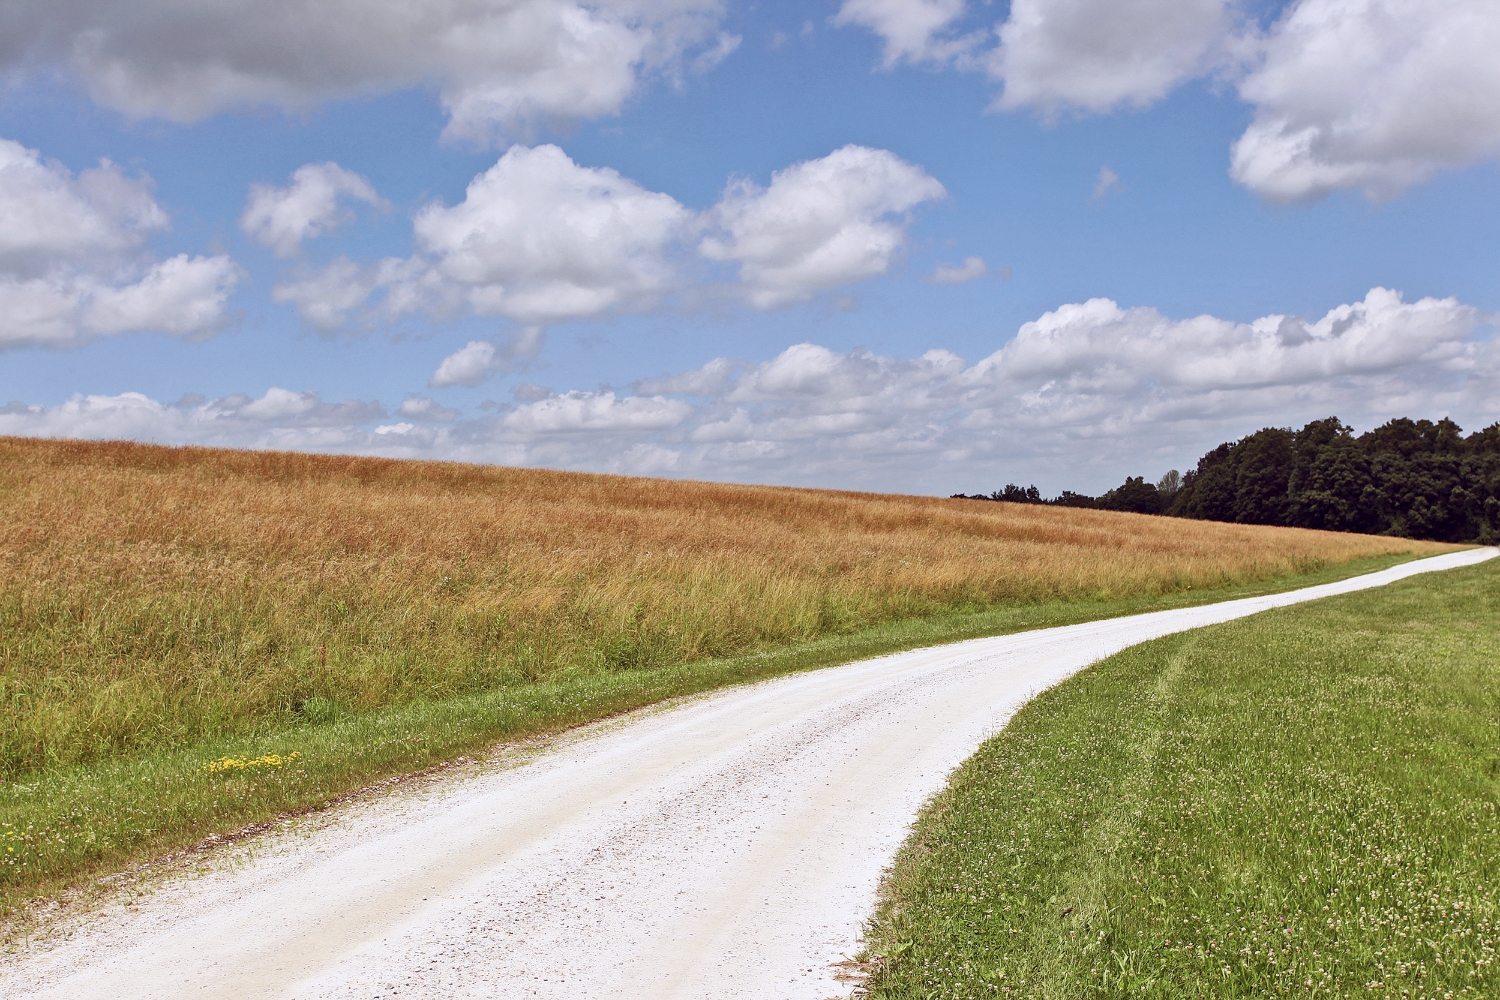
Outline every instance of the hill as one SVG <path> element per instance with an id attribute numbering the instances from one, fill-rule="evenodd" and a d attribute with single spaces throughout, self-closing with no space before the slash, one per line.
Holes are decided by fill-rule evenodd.
<path id="1" fill-rule="evenodd" d="M 959 616 L 941 629 L 913 627 L 821 652 L 822 662 L 896 648 L 1209 598 L 1229 587 L 1287 585 L 1297 575 L 1438 548 L 1401 539 L 1162 519 L 1102 511 L 359 458 L 0 438 L 0 779 L 0 824 L 41 821 L 21 783 L 61 781 L 47 816 L 77 807 L 77 775 L 150 774 L 168 816 L 134 820 L 102 843 L 96 830 L 27 873 L 7 868 L 9 884 L 177 843 L 520 733 L 564 726 L 671 695 L 811 664 L 759 656 L 831 636 L 861 636 L 873 628 Z M 210 788 L 198 765 L 221 758 L 261 765 L 224 767 L 246 781 Z M 277 789 L 246 776 L 278 769 L 296 751 L 301 784 Z M 89 792 L 102 815 L 122 792 L 107 780 Z M 180 802 L 160 791 L 166 772 L 185 782 Z M 420 731 L 443 705 L 443 733 Z M 382 725 L 400 728 L 401 738 L 371 735 Z"/>

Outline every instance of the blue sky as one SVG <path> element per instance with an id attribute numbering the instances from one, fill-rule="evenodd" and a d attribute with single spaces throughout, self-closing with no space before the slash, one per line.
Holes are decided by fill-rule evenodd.
<path id="1" fill-rule="evenodd" d="M 1500 359 L 1493 340 L 1500 244 L 1500 12 L 1480 0 L 1305 0 L 1280 6 L 1207 0 L 887 0 L 747 5 L 700 0 L 466 0 L 432 4 L 418 25 L 397 4 L 145 2 L 128 6 L 78 1 L 16 5 L 4 16 L 9 84 L 0 101 L 0 432 L 302 449 L 920 493 L 989 490 L 1011 481 L 1091 492 L 1191 463 L 1221 439 L 1336 414 L 1363 430 L 1393 416 L 1453 417 L 1470 430 L 1500 419 Z"/>

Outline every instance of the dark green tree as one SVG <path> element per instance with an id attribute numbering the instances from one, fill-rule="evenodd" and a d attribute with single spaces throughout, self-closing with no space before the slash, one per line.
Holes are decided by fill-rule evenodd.
<path id="1" fill-rule="evenodd" d="M 1162 514 L 1164 509 L 1162 498 L 1155 485 L 1144 482 L 1143 477 L 1126 478 L 1125 483 L 1115 489 L 1108 492 L 1098 499 L 1097 506 L 1102 509 L 1147 514 Z"/>

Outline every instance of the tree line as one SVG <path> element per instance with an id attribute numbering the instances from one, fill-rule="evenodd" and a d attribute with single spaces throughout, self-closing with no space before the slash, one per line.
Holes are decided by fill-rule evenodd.
<path id="1" fill-rule="evenodd" d="M 1500 422 L 1465 436 L 1458 424 L 1446 418 L 1437 422 L 1400 418 L 1358 436 L 1335 416 L 1301 428 L 1266 428 L 1237 441 L 1226 442 L 1204 455 L 1186 475 L 1172 469 L 1153 485 L 1136 476 L 1098 498 L 1066 491 L 1054 498 L 1044 498 L 1036 488 L 1010 484 L 988 496 L 955 494 L 959 498 L 1113 510 L 1197 519 L 1391 535 L 1440 541 L 1493 543 L 1500 539 Z"/>

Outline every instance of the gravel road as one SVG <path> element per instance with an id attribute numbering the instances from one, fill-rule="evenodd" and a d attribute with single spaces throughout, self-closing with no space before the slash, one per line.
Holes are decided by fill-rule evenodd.
<path id="1" fill-rule="evenodd" d="M 171 879 L 129 907 L 113 902 L 62 940 L 0 959 L 0 996 L 61 998 L 347 998 L 410 997 L 683 998 L 738 997 L 795 1000 L 847 995 L 831 964 L 853 953 L 882 875 L 924 799 L 1028 698 L 1104 656 L 1154 637 L 1494 557 L 1492 548 L 1435 557 L 1342 582 L 1286 593 L 922 649 L 743 687 L 592 728 L 522 765 L 471 775 L 343 809 L 319 829 L 268 836 L 238 861 L 194 878 Z"/>

